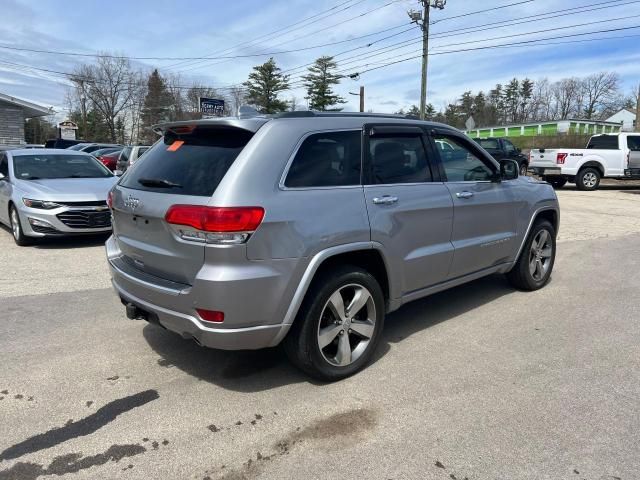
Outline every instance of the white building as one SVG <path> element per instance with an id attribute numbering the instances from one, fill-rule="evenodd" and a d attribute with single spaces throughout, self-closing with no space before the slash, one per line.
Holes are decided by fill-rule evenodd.
<path id="1" fill-rule="evenodd" d="M 50 115 L 53 112 L 48 108 L 35 104 L 31 102 L 0 93 L 0 145 L 19 145 L 25 143 L 25 138 L 24 125 L 25 119 Z"/>
<path id="2" fill-rule="evenodd" d="M 625 108 L 605 120 L 609 122 L 613 122 L 622 123 L 622 131 L 625 132 L 635 131 L 635 129 L 637 122 L 636 116 L 636 112 L 632 109 Z"/>

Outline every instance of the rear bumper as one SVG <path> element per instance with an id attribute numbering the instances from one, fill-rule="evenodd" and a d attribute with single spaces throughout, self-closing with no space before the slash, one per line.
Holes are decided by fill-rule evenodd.
<path id="1" fill-rule="evenodd" d="M 547 176 L 562 175 L 562 169 L 559 167 L 534 166 L 533 166 L 528 169 L 533 173 L 540 176 Z"/>
<path id="2" fill-rule="evenodd" d="M 279 262 L 277 268 L 266 265 L 233 266 L 215 267 L 205 265 L 191 286 L 158 278 L 137 269 L 122 260 L 116 239 L 112 236 L 105 244 L 114 288 L 124 304 L 139 309 L 141 317 L 207 347 L 228 350 L 251 350 L 275 346 L 282 340 L 290 328 L 290 324 L 283 323 L 284 314 L 280 314 L 288 305 L 289 296 L 287 292 L 293 275 L 294 261 Z M 197 315 L 196 308 L 224 311 L 225 321 L 219 324 L 206 322 Z"/>
<path id="3" fill-rule="evenodd" d="M 158 324 L 164 328 L 180 335 L 186 339 L 193 339 L 200 345 L 210 348 L 226 350 L 251 350 L 269 347 L 277 345 L 286 334 L 290 326 L 285 324 L 240 328 L 211 328 L 203 326 L 201 321 L 193 316 L 174 311 L 152 304 L 134 296 L 123 289 L 118 283 L 117 275 L 112 266 L 112 274 L 115 273 L 112 283 L 123 304 L 130 304 L 140 310 L 140 317 L 152 323 Z"/>

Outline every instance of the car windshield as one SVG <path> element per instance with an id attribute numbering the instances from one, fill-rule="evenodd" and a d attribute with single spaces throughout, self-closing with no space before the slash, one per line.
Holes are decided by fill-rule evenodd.
<path id="1" fill-rule="evenodd" d="M 498 141 L 495 139 L 476 139 L 476 142 L 481 146 L 486 149 L 497 149 L 499 148 Z"/>
<path id="2" fill-rule="evenodd" d="M 26 180 L 49 179 L 78 178 L 104 178 L 112 176 L 111 172 L 107 169 L 96 159 L 89 155 L 49 154 L 42 154 L 40 155 L 18 155 L 13 158 L 14 174 L 17 179 Z"/>

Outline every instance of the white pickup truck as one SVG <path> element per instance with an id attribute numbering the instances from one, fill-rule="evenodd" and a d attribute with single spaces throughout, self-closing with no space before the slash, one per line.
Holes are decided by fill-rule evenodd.
<path id="1" fill-rule="evenodd" d="M 596 190 L 602 178 L 629 179 L 640 180 L 640 133 L 621 133 L 597 135 L 591 137 L 585 149 L 532 149 L 529 155 L 529 170 L 540 176 L 556 188 L 560 188 L 568 182 L 575 183 L 579 190 Z"/>

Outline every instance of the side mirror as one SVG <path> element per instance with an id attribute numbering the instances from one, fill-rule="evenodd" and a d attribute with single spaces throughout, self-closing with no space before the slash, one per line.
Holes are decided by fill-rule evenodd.
<path id="1" fill-rule="evenodd" d="M 500 176 L 502 180 L 512 180 L 518 178 L 519 174 L 519 167 L 517 162 L 513 160 L 505 159 L 500 161 Z"/>
<path id="2" fill-rule="evenodd" d="M 516 151 L 519 155 L 520 154 L 522 153 L 522 149 L 518 147 L 516 147 Z"/>

